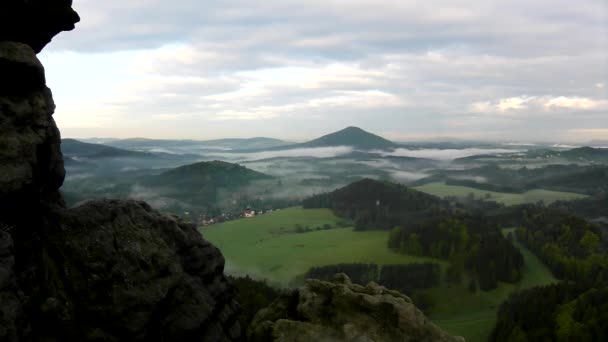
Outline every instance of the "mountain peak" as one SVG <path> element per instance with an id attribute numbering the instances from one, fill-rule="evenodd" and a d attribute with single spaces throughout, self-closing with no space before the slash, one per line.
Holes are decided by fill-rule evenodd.
<path id="1" fill-rule="evenodd" d="M 349 126 L 345 128 L 340 131 L 344 131 L 361 132 L 365 132 L 364 130 L 358 127 L 354 126 Z"/>
<path id="2" fill-rule="evenodd" d="M 370 149 L 383 149 L 395 147 L 396 144 L 379 136 L 366 131 L 358 127 L 350 126 L 341 130 L 321 137 L 303 144 L 305 147 L 320 147 L 343 146 L 351 146 L 356 148 L 369 150 Z"/>

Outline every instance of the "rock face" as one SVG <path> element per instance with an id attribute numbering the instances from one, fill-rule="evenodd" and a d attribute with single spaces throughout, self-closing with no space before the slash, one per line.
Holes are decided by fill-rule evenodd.
<path id="1" fill-rule="evenodd" d="M 235 315 L 238 309 L 232 288 L 228 284 L 223 274 L 224 260 L 218 249 L 204 240 L 194 226 L 154 211 L 145 202 L 106 200 L 89 202 L 73 209 L 62 212 L 58 227 L 50 232 L 46 248 L 48 277 L 53 281 L 52 290 L 44 300 L 40 320 L 45 322 L 50 331 L 62 332 L 54 336 L 57 340 L 82 340 L 85 335 L 89 340 L 110 341 L 150 341 L 154 340 L 175 341 L 228 341 L 240 337 L 240 328 Z"/>
<path id="2" fill-rule="evenodd" d="M 154 211 L 146 203 L 131 201 L 104 201 L 90 202 L 73 209 L 66 209 L 59 191 L 65 175 L 60 147 L 60 135 L 52 116 L 55 109 L 51 92 L 46 85 L 44 69 L 36 55 L 58 32 L 72 29 L 79 19 L 68 0 L 3 0 L 0 4 L 0 341 L 232 341 L 242 336 L 236 317 L 238 309 L 233 290 L 223 274 L 224 260 L 219 250 L 204 240 L 194 226 Z"/>
<path id="3" fill-rule="evenodd" d="M 65 175 L 60 147 L 60 138 L 58 129 L 52 117 L 55 108 L 50 90 L 46 87 L 43 67 L 30 47 L 24 43 L 0 42 L 0 115 L 0 214 L 6 219 L 13 215 L 22 216 L 19 209 L 37 207 L 42 201 L 52 206 L 59 203 L 58 189 L 62 184 Z"/>
<path id="4" fill-rule="evenodd" d="M 278 342 L 297 341 L 345 341 L 354 342 L 389 341 L 394 342 L 405 341 L 465 341 L 460 337 L 453 337 L 448 335 L 427 319 L 422 312 L 417 309 L 408 297 L 398 292 L 389 290 L 372 282 L 365 287 L 351 283 L 349 278 L 344 274 L 337 274 L 333 282 L 314 280 L 308 280 L 305 286 L 286 295 L 277 300 L 267 308 L 260 311 L 255 317 L 248 332 L 251 341 L 274 341 Z"/>
<path id="5" fill-rule="evenodd" d="M 28 45 L 37 53 L 41 51 L 51 40 L 55 35 L 63 31 L 68 31 L 74 29 L 75 25 L 80 19 L 78 15 L 72 8 L 72 0 L 3 0 L 0 4 L 0 41 L 7 41 L 20 42 Z"/>

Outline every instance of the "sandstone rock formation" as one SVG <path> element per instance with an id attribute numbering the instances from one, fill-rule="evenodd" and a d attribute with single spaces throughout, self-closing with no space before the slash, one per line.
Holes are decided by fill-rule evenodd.
<path id="1" fill-rule="evenodd" d="M 52 116 L 55 109 L 50 90 L 46 86 L 44 69 L 36 55 L 58 32 L 72 29 L 79 19 L 68 0 L 2 0 L 0 7 L 0 341 L 230 341 L 238 339 L 241 333 L 236 317 L 238 308 L 233 291 L 223 274 L 224 260 L 219 250 L 204 240 L 194 226 L 155 212 L 146 203 L 131 201 L 96 201 L 71 209 L 65 208 L 59 190 L 65 175 L 60 147 L 60 135 Z"/>
<path id="2" fill-rule="evenodd" d="M 460 337 L 453 337 L 448 335 L 427 319 L 422 312 L 417 309 L 408 297 L 398 292 L 389 290 L 374 283 L 364 286 L 353 284 L 345 274 L 337 274 L 333 282 L 314 280 L 308 280 L 305 286 L 281 297 L 267 308 L 260 311 L 255 317 L 248 332 L 251 341 L 273 341 L 277 342 L 298 341 L 334 342 L 343 341 L 356 342 L 389 341 L 393 342 L 420 341 L 465 341 Z"/>

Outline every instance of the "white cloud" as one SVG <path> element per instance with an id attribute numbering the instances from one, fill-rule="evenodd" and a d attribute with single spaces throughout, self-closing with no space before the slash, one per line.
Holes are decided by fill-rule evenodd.
<path id="1" fill-rule="evenodd" d="M 392 152 L 388 153 L 380 151 L 381 154 L 391 156 L 410 157 L 431 159 L 438 160 L 449 160 L 478 155 L 484 155 L 488 154 L 491 155 L 505 153 L 513 153 L 519 151 L 506 149 L 481 149 L 477 148 L 457 149 L 423 149 L 413 150 L 400 148 L 395 150 Z"/>
<path id="2" fill-rule="evenodd" d="M 593 109 L 599 107 L 604 104 L 606 104 L 606 101 L 598 101 L 587 98 L 573 97 L 569 97 L 561 96 L 559 97 L 553 98 L 545 100 L 543 106 L 548 109 L 555 108 L 560 108 L 583 109 L 581 110 L 589 109 Z"/>
<path id="3" fill-rule="evenodd" d="M 519 109 L 523 109 L 528 107 L 528 103 L 535 99 L 534 97 L 521 96 L 515 97 L 510 98 L 502 99 L 495 105 L 498 110 L 503 112 L 515 109 L 515 110 Z"/>
<path id="4" fill-rule="evenodd" d="M 480 113 L 507 112 L 527 110 L 536 110 L 541 109 L 545 111 L 560 109 L 583 110 L 589 110 L 601 108 L 608 108 L 608 100 L 597 100 L 585 97 L 571 96 L 572 97 L 564 96 L 553 97 L 549 96 L 523 96 L 500 99 L 494 102 L 488 101 L 472 103 L 469 108 L 473 112 Z"/>

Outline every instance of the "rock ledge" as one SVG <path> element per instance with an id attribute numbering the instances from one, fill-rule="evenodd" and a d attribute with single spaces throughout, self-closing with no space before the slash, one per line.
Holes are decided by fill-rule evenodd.
<path id="1" fill-rule="evenodd" d="M 410 298 L 396 291 L 389 290 L 372 282 L 366 286 L 353 284 L 345 274 L 338 274 L 332 282 L 316 280 L 308 280 L 304 286 L 285 295 L 274 302 L 267 308 L 261 310 L 255 317 L 248 332 L 251 341 L 274 341 L 278 342 L 297 341 L 344 341 L 355 342 L 388 341 L 392 342 L 407 341 L 447 341 L 461 342 L 465 340 L 461 337 L 452 337 L 428 320 L 421 311 L 416 308 Z"/>

